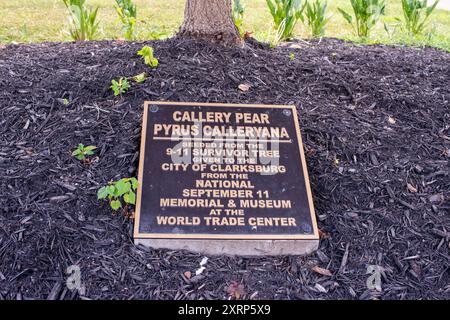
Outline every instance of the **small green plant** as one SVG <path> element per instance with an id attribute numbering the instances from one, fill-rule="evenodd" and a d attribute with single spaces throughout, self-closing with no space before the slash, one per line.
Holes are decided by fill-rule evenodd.
<path id="1" fill-rule="evenodd" d="M 98 8 L 92 9 L 88 9 L 86 6 L 86 0 L 62 0 L 69 11 L 70 22 L 71 24 L 70 34 L 73 40 L 78 41 L 92 40 L 98 28 L 97 16 Z"/>
<path id="2" fill-rule="evenodd" d="M 97 193 L 97 197 L 99 200 L 103 199 L 107 199 L 112 209 L 116 211 L 121 208 L 122 208 L 122 204 L 121 200 L 123 200 L 126 205 L 134 205 L 136 201 L 136 191 L 138 186 L 138 182 L 136 178 L 124 178 L 117 181 L 111 181 L 107 185 L 100 188 Z"/>
<path id="3" fill-rule="evenodd" d="M 274 26 L 277 31 L 276 34 L 274 43 L 284 40 L 289 39 L 293 37 L 294 29 L 299 19 L 301 18 L 305 5 L 302 5 L 302 0 L 266 0 L 266 2 L 274 21 Z"/>
<path id="4" fill-rule="evenodd" d="M 159 63 L 158 59 L 154 57 L 154 53 L 153 48 L 148 46 L 144 46 L 142 49 L 137 52 L 137 54 L 144 58 L 144 63 L 152 68 L 156 68 L 157 67 Z"/>
<path id="5" fill-rule="evenodd" d="M 316 0 L 311 4 L 311 0 L 306 1 L 305 19 L 302 15 L 302 21 L 307 23 L 311 29 L 311 33 L 313 37 L 320 37 L 324 35 L 325 31 L 325 27 L 329 20 L 329 17 L 326 16 L 327 2 L 323 2 L 320 0 Z"/>
<path id="6" fill-rule="evenodd" d="M 136 6 L 132 0 L 116 0 L 115 8 L 123 27 L 124 36 L 126 40 L 133 40 L 134 36 L 134 32 L 137 19 L 137 15 Z"/>
<path id="7" fill-rule="evenodd" d="M 245 32 L 243 28 L 243 23 L 244 19 L 243 18 L 245 10 L 240 1 L 241 0 L 234 0 L 233 6 L 232 17 L 233 15 L 233 20 L 242 38 L 243 36 L 244 38 Z"/>
<path id="8" fill-rule="evenodd" d="M 385 0 L 350 0 L 353 10 L 355 18 L 355 23 L 353 23 L 353 17 L 341 8 L 338 8 L 339 11 L 343 16 L 346 21 L 353 26 L 355 30 L 357 35 L 362 38 L 366 38 L 369 36 L 371 29 L 375 26 L 379 19 L 381 15 L 384 15 L 385 11 Z"/>
<path id="9" fill-rule="evenodd" d="M 127 78 L 121 77 L 118 81 L 114 80 L 111 81 L 111 87 L 110 87 L 113 91 L 115 96 L 121 95 L 127 92 L 130 87 L 130 85 Z"/>
<path id="10" fill-rule="evenodd" d="M 402 0 L 402 7 L 404 18 L 404 24 L 406 29 L 410 34 L 414 35 L 418 35 L 422 33 L 426 25 L 427 20 L 434 10 L 439 2 L 439 0 L 436 0 L 430 7 L 427 0 Z"/>
<path id="11" fill-rule="evenodd" d="M 70 104 L 70 103 L 69 99 L 65 98 L 63 98 L 62 101 L 62 103 L 66 106 Z"/>
<path id="12" fill-rule="evenodd" d="M 296 57 L 295 58 L 295 53 L 293 52 L 291 52 L 289 56 L 290 60 L 290 61 L 294 61 Z"/>
<path id="13" fill-rule="evenodd" d="M 86 161 L 88 156 L 90 156 L 94 154 L 94 150 L 98 148 L 97 147 L 92 145 L 88 146 L 84 146 L 81 142 L 76 149 L 72 152 L 72 156 L 81 161 Z"/>
<path id="14" fill-rule="evenodd" d="M 141 83 L 145 81 L 147 77 L 147 74 L 144 72 L 143 72 L 139 74 L 135 76 L 134 75 L 132 79 L 137 83 Z"/>

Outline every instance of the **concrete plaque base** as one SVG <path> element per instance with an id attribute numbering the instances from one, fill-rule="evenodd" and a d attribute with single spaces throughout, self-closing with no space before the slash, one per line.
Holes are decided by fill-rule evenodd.
<path id="1" fill-rule="evenodd" d="M 300 255 L 306 255 L 311 253 L 318 249 L 319 240 L 215 240 L 179 239 L 134 239 L 135 244 L 141 244 L 156 249 L 186 250 L 207 255 L 223 255 L 258 256 Z"/>

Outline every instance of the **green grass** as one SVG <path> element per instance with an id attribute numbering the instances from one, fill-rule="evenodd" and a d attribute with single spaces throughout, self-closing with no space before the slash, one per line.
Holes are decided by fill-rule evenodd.
<path id="1" fill-rule="evenodd" d="M 50 41 L 71 41 L 70 37 L 67 31 L 67 13 L 62 0 L 1 0 L 0 5 L 0 43 L 8 43 L 15 42 L 22 43 Z M 437 10 L 431 15 L 426 35 L 414 38 L 407 35 L 402 31 L 395 18 L 399 17 L 403 19 L 400 0 L 388 0 L 386 15 L 373 31 L 371 37 L 365 42 L 372 43 L 403 44 L 419 46 L 428 45 L 440 48 L 450 52 L 450 11 Z M 150 39 L 163 38 L 174 34 L 182 23 L 185 0 L 135 0 L 138 11 L 137 39 Z M 244 28 L 249 31 L 253 31 L 253 35 L 259 40 L 268 41 L 271 33 L 272 21 L 264 0 L 242 0 L 246 10 L 244 18 Z M 88 0 L 88 4 L 100 7 L 98 15 L 100 22 L 99 31 L 95 39 L 117 39 L 122 38 L 120 24 L 113 6 L 114 0 Z M 351 11 L 349 0 L 328 0 L 329 5 L 328 12 L 332 15 L 331 20 L 327 26 L 325 36 L 354 40 L 358 40 L 350 26 L 337 11 L 337 6 Z M 304 39 L 309 37 L 309 30 L 300 22 L 296 28 L 296 36 Z M 390 37 L 384 29 L 383 23 L 389 25 L 393 31 Z"/>

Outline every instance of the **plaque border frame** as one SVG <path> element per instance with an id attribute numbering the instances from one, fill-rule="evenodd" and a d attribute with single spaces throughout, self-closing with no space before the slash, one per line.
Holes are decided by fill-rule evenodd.
<path id="1" fill-rule="evenodd" d="M 182 102 L 159 101 L 144 101 L 144 109 L 142 121 L 141 138 L 138 173 L 138 188 L 135 208 L 136 208 L 134 219 L 134 229 L 133 231 L 134 239 L 175 239 L 206 240 L 210 239 L 221 240 L 319 240 L 319 233 L 309 180 L 309 176 L 307 168 L 297 112 L 295 105 L 244 104 L 226 103 Z M 152 104 L 154 105 L 175 106 L 202 106 L 215 107 L 268 108 L 291 109 L 293 115 L 302 167 L 303 171 L 313 230 L 313 234 L 289 234 L 285 235 L 275 234 L 255 234 L 251 235 L 237 234 L 197 234 L 155 233 L 143 233 L 139 232 L 139 227 L 141 203 L 144 159 L 145 155 L 146 134 L 147 130 L 148 106 Z"/>

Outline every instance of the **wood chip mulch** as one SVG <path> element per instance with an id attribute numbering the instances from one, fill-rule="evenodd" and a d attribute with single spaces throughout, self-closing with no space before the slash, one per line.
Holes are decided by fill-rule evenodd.
<path id="1" fill-rule="evenodd" d="M 145 43 L 153 46 L 161 64 L 155 71 L 148 70 L 136 53 L 144 43 L 104 42 L 12 45 L 0 49 L 0 299 L 227 299 L 231 297 L 250 299 L 450 299 L 450 54 L 438 50 L 382 46 L 360 46 L 332 39 L 324 39 L 320 42 L 299 42 L 274 49 L 250 41 L 244 49 L 223 49 L 216 46 L 171 40 Z M 202 274 L 195 275 L 203 256 L 187 252 L 147 249 L 133 246 L 130 220 L 112 214 L 107 204 L 96 200 L 97 189 L 109 181 L 137 174 L 143 100 L 158 100 L 280 104 L 295 104 L 298 109 L 321 236 L 320 250 L 307 257 L 275 257 L 253 258 L 219 256 L 209 257 Z M 135 85 L 121 98 L 115 98 L 109 87 L 112 79 L 134 76 L 145 71 L 150 75 L 143 84 Z M 89 165 L 81 163 L 70 155 L 78 143 L 98 146 L 96 157 Z M 79 265 L 84 291 L 68 290 L 66 268 L 72 265 Z M 368 272 L 381 269 L 381 291 L 367 288 Z M 238 88 L 241 84 L 249 86 L 245 92 Z"/>

